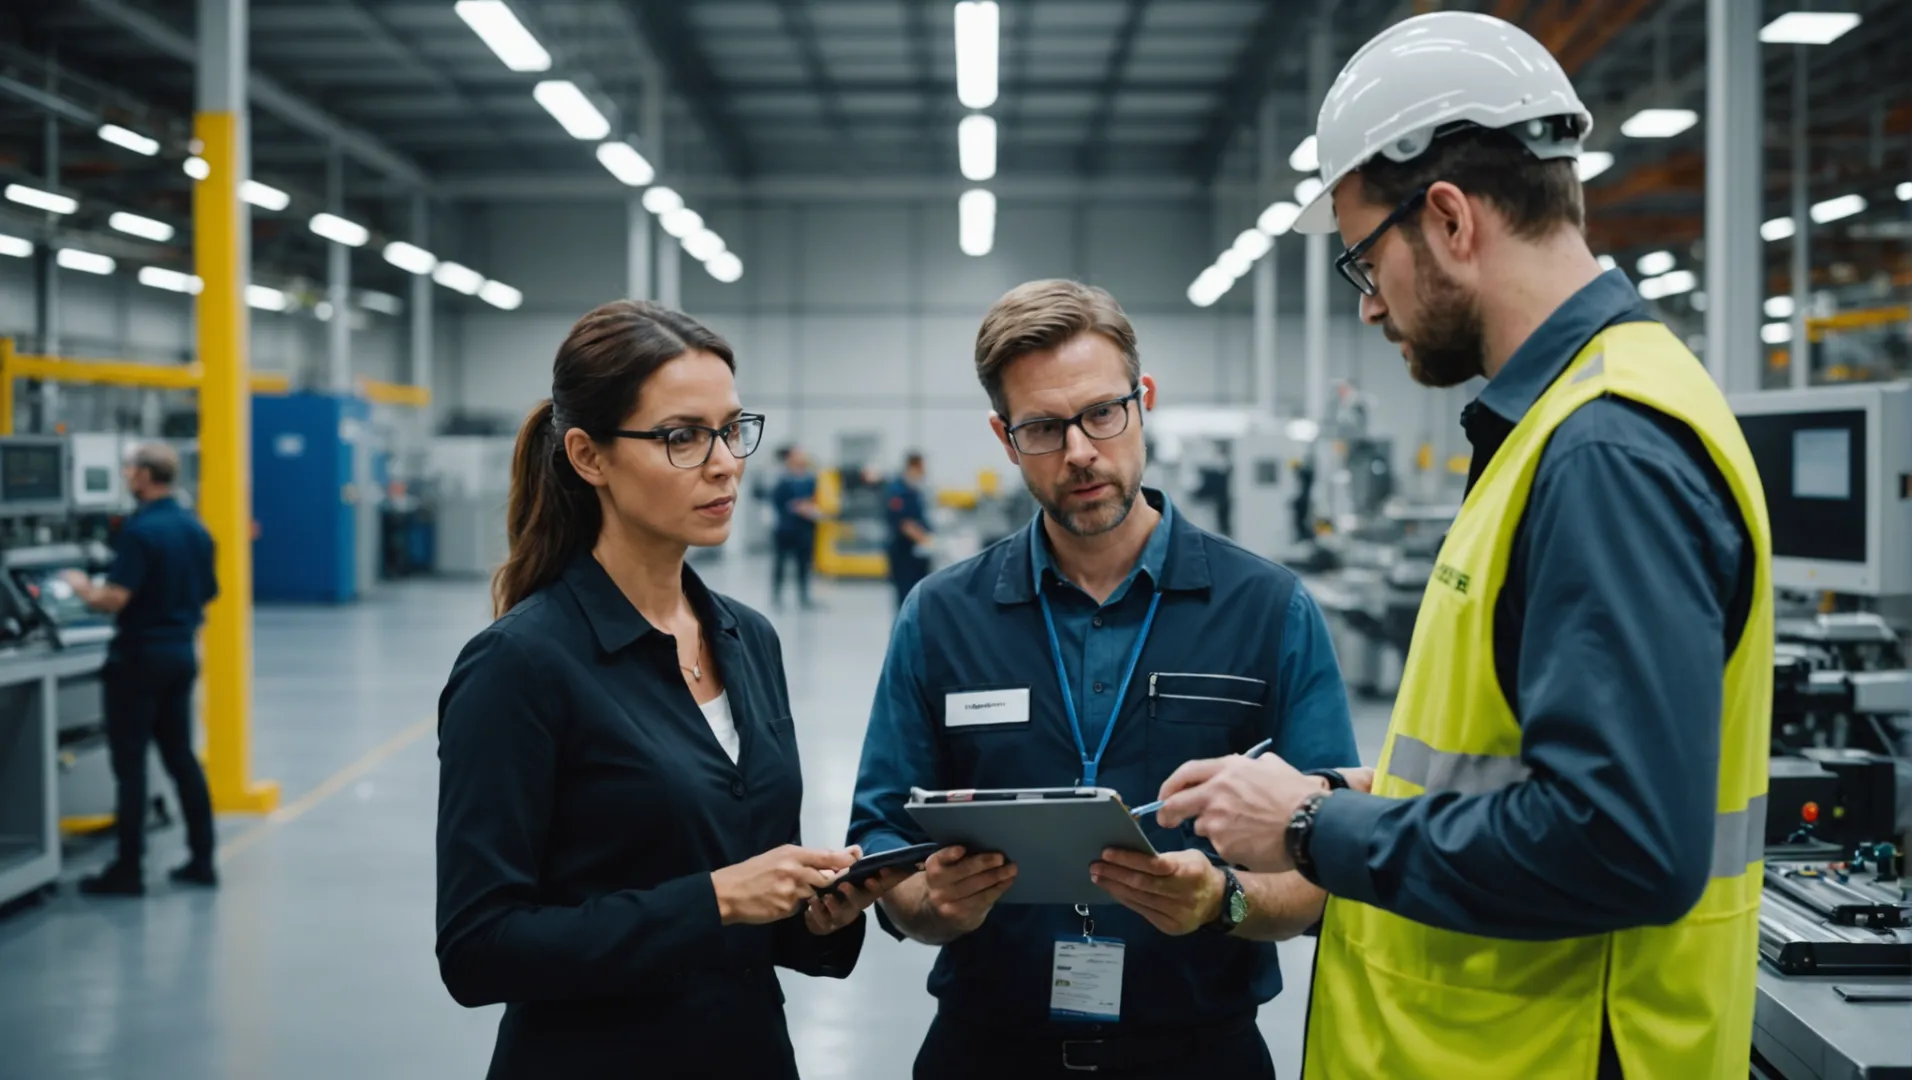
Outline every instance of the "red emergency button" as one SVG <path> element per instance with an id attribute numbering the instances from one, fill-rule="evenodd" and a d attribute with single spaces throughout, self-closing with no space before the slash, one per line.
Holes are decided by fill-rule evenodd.
<path id="1" fill-rule="evenodd" d="M 1807 801 L 1801 808 L 1801 819 L 1808 824 L 1816 823 L 1820 815 L 1820 810 L 1817 802 Z"/>

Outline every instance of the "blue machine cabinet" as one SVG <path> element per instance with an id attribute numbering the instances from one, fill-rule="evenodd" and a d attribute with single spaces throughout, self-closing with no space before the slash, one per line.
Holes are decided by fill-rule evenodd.
<path id="1" fill-rule="evenodd" d="M 358 456 L 363 453 L 370 415 L 369 403 L 359 398 L 320 393 L 298 393 L 282 396 L 254 396 L 252 403 L 252 495 L 257 534 L 254 543 L 254 594 L 259 601 L 338 603 L 353 601 L 358 593 L 356 516 Z"/>

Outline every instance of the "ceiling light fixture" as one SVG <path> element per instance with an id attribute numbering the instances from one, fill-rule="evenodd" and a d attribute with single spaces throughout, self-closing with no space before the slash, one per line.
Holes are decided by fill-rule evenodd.
<path id="1" fill-rule="evenodd" d="M 984 109 L 994 104 L 998 96 L 1000 11 L 995 0 L 966 1 L 955 4 L 954 16 L 957 95 L 961 105 L 971 109 Z"/>
<path id="2" fill-rule="evenodd" d="M 121 126 L 113 124 L 105 124 L 97 130 L 98 137 L 105 141 L 144 156 L 154 156 L 160 151 L 160 143 L 156 140 Z"/>
<path id="3" fill-rule="evenodd" d="M 9 235 L 0 234 L 0 255 L 17 258 L 23 258 L 30 257 L 34 251 L 34 244 L 26 239 Z"/>
<path id="4" fill-rule="evenodd" d="M 1575 164 L 1578 177 L 1582 183 L 1590 181 L 1609 170 L 1614 163 L 1614 154 L 1604 151 L 1588 151 L 1582 153 Z"/>
<path id="5" fill-rule="evenodd" d="M 689 208 L 681 206 L 659 216 L 660 225 L 666 233 L 680 241 L 702 228 L 704 223 L 700 214 Z"/>
<path id="6" fill-rule="evenodd" d="M 1234 279 L 1217 266 L 1211 265 L 1202 272 L 1189 287 L 1187 295 L 1191 303 L 1198 307 L 1205 308 L 1212 306 L 1232 287 Z"/>
<path id="7" fill-rule="evenodd" d="M 1813 204 L 1809 210 L 1809 215 L 1815 223 L 1824 224 L 1858 214 L 1867 209 L 1868 203 L 1863 196 L 1856 194 L 1849 194 Z"/>
<path id="8" fill-rule="evenodd" d="M 437 259 L 431 252 L 404 241 L 396 241 L 386 244 L 381 254 L 387 263 L 414 275 L 430 274 L 437 265 Z"/>
<path id="9" fill-rule="evenodd" d="M 540 72 L 550 69 L 551 56 L 502 0 L 459 0 L 454 5 L 454 11 L 510 70 L 521 72 Z"/>
<path id="10" fill-rule="evenodd" d="M 183 164 L 183 170 L 188 176 L 197 181 L 203 181 L 209 177 L 211 171 L 209 163 L 205 159 L 195 156 L 186 158 Z"/>
<path id="11" fill-rule="evenodd" d="M 446 261 L 438 264 L 432 272 L 432 278 L 438 284 L 468 296 L 477 295 L 487 280 L 475 271 L 456 262 Z"/>
<path id="12" fill-rule="evenodd" d="M 480 288 L 478 294 L 481 300 L 497 308 L 507 311 L 516 310 L 522 303 L 524 295 L 518 290 L 499 281 L 486 281 Z"/>
<path id="13" fill-rule="evenodd" d="M 265 310 L 283 312 L 289 307 L 289 297 L 281 290 L 258 284 L 248 284 L 245 289 L 246 301 L 249 307 Z"/>
<path id="14" fill-rule="evenodd" d="M 67 248 L 59 250 L 56 257 L 57 264 L 63 268 L 98 275 L 112 274 L 117 265 L 115 260 L 108 256 L 78 249 Z"/>
<path id="15" fill-rule="evenodd" d="M 1297 172 L 1312 173 L 1318 171 L 1319 165 L 1317 136 L 1311 134 L 1300 143 L 1291 153 L 1288 159 L 1290 167 Z"/>
<path id="16" fill-rule="evenodd" d="M 197 276 L 155 266 L 144 266 L 138 271 L 137 278 L 140 284 L 173 292 L 196 295 L 202 291 L 203 283 Z"/>
<path id="17" fill-rule="evenodd" d="M 1791 319 L 1796 306 L 1792 297 L 1782 295 L 1767 298 L 1763 303 L 1763 312 L 1768 318 L 1778 320 Z"/>
<path id="18" fill-rule="evenodd" d="M 993 192 L 986 189 L 971 189 L 959 195 L 959 246 L 964 253 L 973 257 L 986 256 L 993 248 L 997 203 Z"/>
<path id="19" fill-rule="evenodd" d="M 1617 268 L 1617 261 L 1610 255 L 1602 254 L 1596 257 L 1596 261 L 1603 271 L 1610 271 Z"/>
<path id="20" fill-rule="evenodd" d="M 655 169 L 639 151 L 624 141 L 602 143 L 596 150 L 597 160 L 620 182 L 631 187 L 643 187 L 650 184 L 655 178 Z"/>
<path id="21" fill-rule="evenodd" d="M 1787 322 L 1775 322 L 1762 325 L 1760 335 L 1763 342 L 1770 345 L 1784 344 L 1790 342 L 1792 338 L 1792 325 Z"/>
<path id="22" fill-rule="evenodd" d="M 1246 274 L 1253 262 L 1237 249 L 1231 248 L 1219 254 L 1214 265 L 1233 280 L 1237 280 Z"/>
<path id="23" fill-rule="evenodd" d="M 176 233 L 174 227 L 161 221 L 126 212 L 114 212 L 108 219 L 109 227 L 122 233 L 162 243 L 172 240 Z"/>
<path id="24" fill-rule="evenodd" d="M 534 98 L 575 139 L 596 141 L 606 138 L 611 130 L 610 122 L 584 92 L 574 83 L 568 80 L 546 80 L 536 84 L 533 91 Z"/>
<path id="25" fill-rule="evenodd" d="M 1266 208 L 1258 218 L 1257 227 L 1270 237 L 1280 237 L 1291 230 L 1301 211 L 1300 205 L 1285 201 L 1277 201 Z"/>
<path id="26" fill-rule="evenodd" d="M 1694 126 L 1698 121 L 1698 114 L 1692 110 L 1678 109 L 1649 108 L 1641 110 L 1621 124 L 1621 133 L 1630 138 L 1668 138 L 1679 134 Z"/>
<path id="27" fill-rule="evenodd" d="M 1796 230 L 1795 224 L 1790 216 L 1765 221 L 1760 228 L 1762 239 L 1769 242 L 1787 239 L 1793 236 Z"/>
<path id="28" fill-rule="evenodd" d="M 1247 258 L 1251 262 L 1258 260 L 1270 251 L 1274 241 L 1265 233 L 1258 228 L 1252 228 L 1239 233 L 1231 249 Z"/>
<path id="29" fill-rule="evenodd" d="M 1677 270 L 1641 281 L 1638 287 L 1639 294 L 1643 299 L 1656 300 L 1693 291 L 1698 285 L 1697 276 L 1690 270 Z"/>
<path id="30" fill-rule="evenodd" d="M 734 283 L 740 279 L 743 273 L 743 267 L 740 257 L 726 250 L 704 264 L 707 271 L 714 279 L 726 284 Z"/>
<path id="31" fill-rule="evenodd" d="M 399 298 L 386 293 L 373 290 L 366 290 L 360 293 L 359 302 L 361 307 L 367 310 L 393 316 L 403 314 L 404 304 Z"/>
<path id="32" fill-rule="evenodd" d="M 324 238 L 349 247 L 360 247 L 367 243 L 370 237 L 369 230 L 359 224 L 330 213 L 321 212 L 310 219 L 309 226 L 312 232 Z"/>
<path id="33" fill-rule="evenodd" d="M 642 204 L 646 210 L 654 215 L 661 216 L 684 207 L 683 198 L 671 188 L 661 185 L 652 187 L 645 191 L 641 199 Z"/>
<path id="34" fill-rule="evenodd" d="M 37 209 L 57 214 L 70 215 L 78 209 L 78 202 L 70 197 L 15 183 L 7 185 L 4 194 L 8 200 Z"/>
<path id="35" fill-rule="evenodd" d="M 1895 194 L 1900 201 L 1912 202 L 1912 182 L 1902 182 L 1896 186 Z"/>
<path id="36" fill-rule="evenodd" d="M 1824 45 L 1834 41 L 1859 25 L 1862 17 L 1856 13 L 1795 11 L 1784 14 L 1764 26 L 1758 36 L 1762 43 L 1781 44 Z"/>
<path id="37" fill-rule="evenodd" d="M 255 180 L 249 179 L 241 183 L 240 192 L 241 198 L 248 204 L 270 211 L 279 212 L 288 208 L 290 201 L 290 195 L 279 189 Z"/>
<path id="38" fill-rule="evenodd" d="M 1297 203 L 1305 205 L 1313 200 L 1323 190 L 1324 184 L 1319 178 L 1311 176 L 1299 181 L 1294 190 L 1294 195 Z"/>
<path id="39" fill-rule="evenodd" d="M 963 117 L 958 126 L 959 161 L 962 174 L 968 181 L 981 182 L 993 178 L 997 168 L 997 125 L 994 118 L 979 113 Z"/>
<path id="40" fill-rule="evenodd" d="M 1673 253 L 1664 249 L 1641 256 L 1636 262 L 1636 269 L 1642 277 L 1656 277 L 1673 269 L 1677 261 Z"/>
<path id="41" fill-rule="evenodd" d="M 684 251 L 700 262 L 707 262 L 726 250 L 726 244 L 719 235 L 707 228 L 700 228 L 682 239 L 681 244 Z"/>

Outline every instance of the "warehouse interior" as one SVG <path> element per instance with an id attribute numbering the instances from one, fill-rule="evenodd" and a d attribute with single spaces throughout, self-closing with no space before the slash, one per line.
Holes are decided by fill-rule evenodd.
<path id="1" fill-rule="evenodd" d="M 973 354 L 982 313 L 1019 282 L 1066 277 L 1107 289 L 1127 312 L 1160 395 L 1147 419 L 1148 479 L 1188 521 L 1295 571 L 1328 617 L 1364 765 L 1379 759 L 1424 589 L 1467 490 L 1471 447 L 1459 417 L 1485 383 L 1422 387 L 1334 270 L 1342 238 L 1295 232 L 1295 214 L 1320 188 L 1316 117 L 1342 63 L 1384 28 L 1430 11 L 1474 12 L 1513 22 L 1551 51 L 1594 118 L 1579 159 L 1589 247 L 1706 366 L 1751 438 L 1772 509 L 1778 608 L 1768 842 L 1832 844 L 1844 892 L 1827 915 L 1805 898 L 1762 922 L 1754 1074 L 1790 1080 L 1912 1073 L 1912 906 L 1901 879 L 1866 862 L 1903 862 L 1912 817 L 1912 5 L 1898 0 L 436 0 L 66 0 L 0 10 L 0 912 L 0 1078 L 479 1076 L 491 1059 L 501 1008 L 461 1008 L 443 986 L 432 944 L 439 696 L 461 648 L 491 621 L 489 578 L 504 558 L 512 444 L 526 413 L 551 392 L 551 358 L 580 315 L 622 296 L 688 312 L 731 342 L 743 407 L 766 416 L 765 448 L 802 447 L 816 469 L 815 608 L 772 595 L 774 454 L 751 460 L 727 543 L 690 556 L 711 587 L 769 616 L 779 634 L 803 765 L 805 839 L 840 842 L 892 624 L 884 500 L 908 453 L 921 454 L 936 567 L 957 563 L 1022 530 L 1039 509 L 991 428 Z M 132 447 L 156 441 L 177 449 L 181 493 L 216 542 L 220 591 L 201 634 L 196 737 L 218 818 L 218 891 L 152 882 L 142 901 L 82 897 L 75 884 L 110 860 L 116 809 L 100 687 L 114 620 L 72 600 L 65 573 L 108 574 L 112 538 L 136 505 L 119 468 Z M 937 1005 L 923 986 L 937 951 L 872 926 L 854 977 L 842 982 L 782 974 L 791 1042 L 804 1077 L 904 1077 Z M 1256 1018 L 1280 1076 L 1300 1076 L 1313 939 L 1281 943 L 1285 988 Z M 171 785 L 155 781 L 146 824 L 150 865 L 170 867 L 187 845 Z M 1826 416 L 1845 418 L 1831 480 L 1803 462 Z M 1834 985 L 1886 987 L 1878 1003 L 1850 1002 Z"/>

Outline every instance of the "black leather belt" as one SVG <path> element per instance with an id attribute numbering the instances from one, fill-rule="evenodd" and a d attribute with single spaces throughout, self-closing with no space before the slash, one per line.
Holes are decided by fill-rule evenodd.
<path id="1" fill-rule="evenodd" d="M 1074 1072 L 1126 1073 L 1149 1072 L 1167 1065 L 1198 1059 L 1213 1050 L 1217 1041 L 1248 1032 L 1256 1026 L 1253 1016 L 1180 1028 L 1127 1031 L 1112 1027 L 1106 1034 L 1094 1029 L 1072 1037 L 1064 1027 L 1043 1032 L 1005 1031 L 943 1017 L 943 1021 L 966 1037 L 985 1040 L 1000 1050 L 1037 1061 L 1059 1057 L 1064 1069 Z"/>

